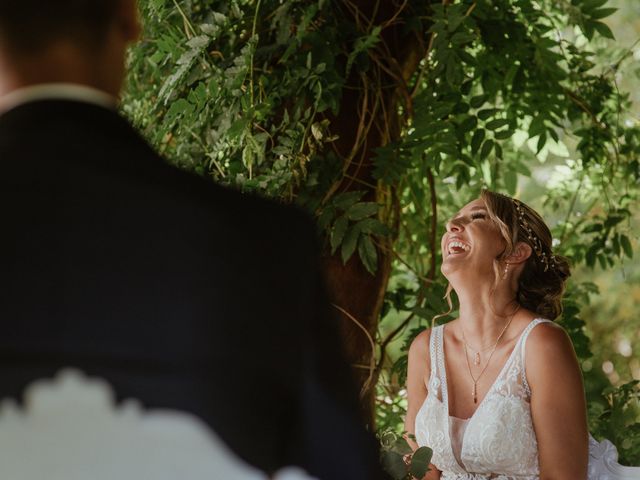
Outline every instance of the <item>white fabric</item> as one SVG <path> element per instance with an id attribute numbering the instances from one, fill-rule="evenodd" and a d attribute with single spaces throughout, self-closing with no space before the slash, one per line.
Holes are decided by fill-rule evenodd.
<path id="1" fill-rule="evenodd" d="M 97 105 L 109 109 L 115 109 L 117 105 L 117 100 L 110 95 L 100 90 L 84 85 L 65 83 L 51 83 L 49 84 L 41 84 L 20 88 L 0 97 L 0 114 L 4 113 L 21 105 L 32 102 L 42 100 L 74 100 Z"/>
<path id="2" fill-rule="evenodd" d="M 598 442 L 590 436 L 589 443 L 589 456 L 588 479 L 591 480 L 640 480 L 640 467 L 634 467 L 622 466 L 618 464 L 618 453 L 615 446 L 609 440 L 605 440 Z"/>
<path id="3" fill-rule="evenodd" d="M 215 479 L 236 480 L 268 480 L 267 475 L 237 458 L 215 434 L 198 417 L 182 412 L 165 410 L 145 412 L 137 402 L 130 400 L 116 407 L 112 389 L 105 381 L 88 378 L 76 370 L 65 370 L 54 379 L 39 380 L 26 390 L 24 408 L 19 408 L 15 402 L 4 400 L 0 408 L 0 479 L 13 480 L 207 480 Z M 286 468 L 276 474 L 274 480 L 312 480 L 307 474 L 296 468 Z"/>
<path id="4" fill-rule="evenodd" d="M 419 445 L 427 445 L 433 449 L 432 463 L 443 472 L 441 480 L 481 480 L 488 479 L 513 480 L 536 480 L 539 474 L 537 444 L 530 411 L 528 389 L 524 379 L 524 344 L 531 330 L 546 320 L 536 319 L 525 328 L 502 370 L 473 415 L 468 421 L 462 440 L 460 455 L 461 464 L 456 460 L 452 446 L 443 341 L 443 325 L 432 330 L 430 345 L 431 357 L 431 374 L 429 382 L 428 394 L 416 417 L 415 433 Z"/>
<path id="5" fill-rule="evenodd" d="M 539 480 L 537 441 L 533 428 L 529 403 L 530 392 L 525 373 L 525 350 L 527 337 L 535 326 L 550 321 L 536 318 L 525 328 L 505 365 L 472 417 L 462 421 L 449 415 L 446 372 L 444 363 L 443 326 L 433 328 L 430 344 L 431 371 L 427 396 L 416 417 L 415 428 L 416 439 L 420 446 L 430 446 L 433 450 L 432 462 L 442 473 L 441 480 Z M 640 467 L 626 467 L 617 464 L 618 454 L 614 445 L 608 440 L 598 442 L 590 436 L 589 449 L 588 480 L 640 480 Z M 455 452 L 458 443 L 460 451 Z"/>
<path id="6" fill-rule="evenodd" d="M 461 457 L 462 446 L 467 425 L 468 425 L 469 419 L 463 419 L 453 416 L 449 416 L 450 426 L 450 435 L 452 447 L 452 451 L 457 462 L 462 465 L 463 463 Z"/>

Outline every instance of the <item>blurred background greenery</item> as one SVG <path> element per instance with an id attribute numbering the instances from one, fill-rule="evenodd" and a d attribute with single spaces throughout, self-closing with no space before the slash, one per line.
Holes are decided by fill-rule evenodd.
<path id="1" fill-rule="evenodd" d="M 590 269 L 583 267 L 577 269 L 574 276 L 583 278 L 596 284 L 601 294 L 593 297 L 590 304 L 583 312 L 583 316 L 587 323 L 588 336 L 593 340 L 592 344 L 593 358 L 585 362 L 583 368 L 587 371 L 597 370 L 605 374 L 608 381 L 617 386 L 635 379 L 640 381 L 640 256 L 636 255 L 633 259 L 625 259 L 622 264 L 613 269 L 607 270 L 597 267 Z M 615 43 L 607 40 L 599 54 L 608 55 L 612 47 L 619 52 L 628 48 L 632 60 L 625 62 L 616 74 L 620 88 L 631 93 L 632 106 L 626 114 L 625 122 L 640 124 L 640 2 L 625 0 L 616 0 L 609 3 L 620 9 L 606 20 L 616 37 Z M 640 218 L 640 206 L 636 204 L 632 210 L 634 214 L 629 227 L 630 236 L 635 252 L 638 246 L 638 226 Z M 541 186 L 539 182 L 532 182 L 530 187 L 532 191 Z"/>

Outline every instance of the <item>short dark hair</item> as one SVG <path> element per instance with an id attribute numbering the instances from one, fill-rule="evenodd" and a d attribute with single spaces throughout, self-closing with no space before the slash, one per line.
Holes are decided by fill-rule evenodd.
<path id="1" fill-rule="evenodd" d="M 70 40 L 86 47 L 93 48 L 99 47 L 104 40 L 107 29 L 115 14 L 119 0 L 0 0 L 0 45 L 6 50 L 13 53 L 27 54 L 38 52 L 51 43 L 58 40 Z"/>

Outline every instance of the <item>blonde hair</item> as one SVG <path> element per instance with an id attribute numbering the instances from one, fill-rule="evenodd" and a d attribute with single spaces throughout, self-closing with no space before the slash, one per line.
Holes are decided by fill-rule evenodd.
<path id="1" fill-rule="evenodd" d="M 518 282 L 516 299 L 520 305 L 547 319 L 554 320 L 562 313 L 562 297 L 564 293 L 566 280 L 570 275 L 570 267 L 567 259 L 552 253 L 552 234 L 540 215 L 530 207 L 505 195 L 483 189 L 480 197 L 484 202 L 490 218 L 497 226 L 506 244 L 505 248 L 494 264 L 496 283 L 500 280 L 500 272 L 503 266 L 503 260 L 513 253 L 518 242 L 526 243 L 531 247 L 532 253 L 526 261 Z"/>

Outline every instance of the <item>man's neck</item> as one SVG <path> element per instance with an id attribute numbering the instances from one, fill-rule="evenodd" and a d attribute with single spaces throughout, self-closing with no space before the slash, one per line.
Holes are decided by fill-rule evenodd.
<path id="1" fill-rule="evenodd" d="M 111 95 L 116 95 L 112 88 L 104 84 L 103 77 L 97 70 L 98 61 L 88 60 L 82 53 L 66 44 L 57 44 L 51 46 L 44 52 L 23 57 L 16 55 L 12 57 L 0 54 L 0 98 L 17 90 L 38 85 L 49 84 L 69 84 L 80 85 L 99 90 Z"/>

